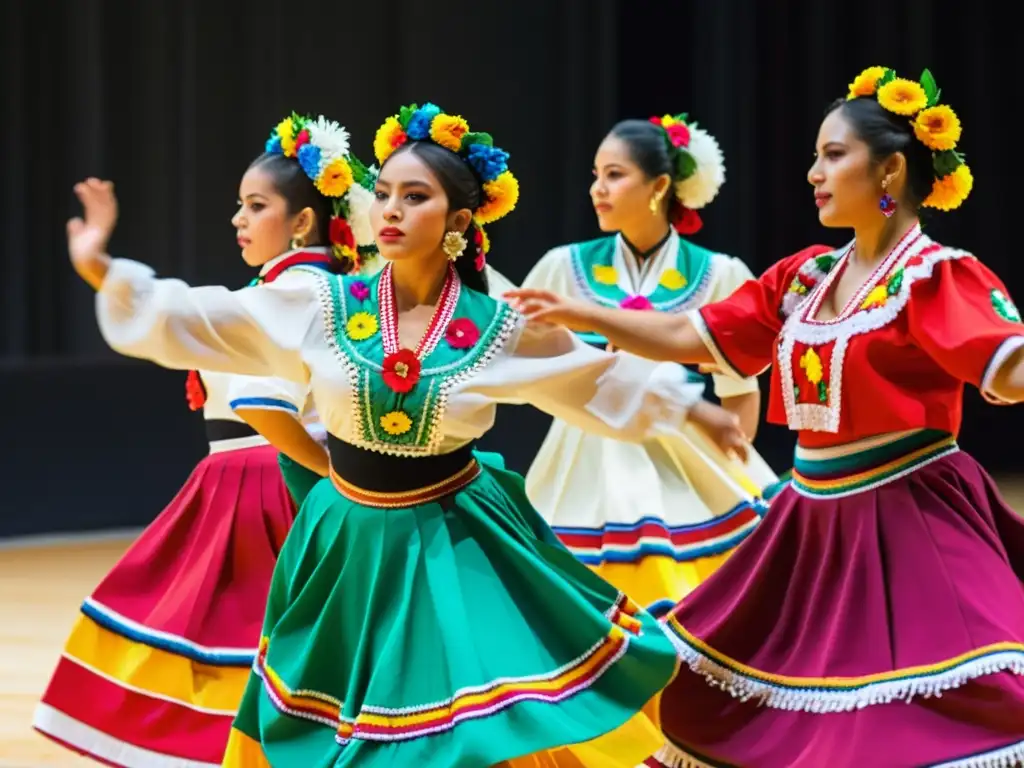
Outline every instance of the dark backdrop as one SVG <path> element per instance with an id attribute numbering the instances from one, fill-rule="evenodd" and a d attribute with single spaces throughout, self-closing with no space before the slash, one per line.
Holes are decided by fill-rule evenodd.
<path id="1" fill-rule="evenodd" d="M 286 3 L 261 1 L 17 2 L 5 7 L 0 68 L 0 246 L 5 274 L 0 293 L 0 383 L 8 409 L 0 468 L 5 487 L 0 534 L 144 524 L 163 506 L 204 450 L 198 417 L 184 409 L 181 373 L 119 358 L 102 344 L 94 323 L 91 293 L 67 267 L 63 225 L 76 208 L 69 188 L 90 173 L 116 180 L 123 215 L 111 249 L 193 282 L 241 285 L 247 278 L 229 227 L 239 177 L 275 123 L 290 110 L 326 114 L 349 127 L 357 153 L 370 160 L 373 130 L 402 103 L 431 100 L 497 136 L 521 181 L 522 199 L 513 217 L 492 227 L 494 265 L 518 281 L 547 247 L 596 234 L 587 194 L 593 150 L 607 130 L 619 118 L 686 111 L 720 139 L 727 161 L 727 184 L 705 215 L 699 242 L 745 259 L 755 273 L 812 241 L 839 244 L 847 234 L 820 228 L 805 179 L 823 109 L 863 67 L 883 63 L 915 77 L 928 65 L 966 125 L 963 143 L 978 186 L 962 210 L 927 224 L 934 237 L 975 251 L 1019 294 L 1023 269 L 1010 242 L 1011 204 L 1019 202 L 1012 109 L 1020 76 L 1010 25 L 987 4 L 892 2 L 855 11 L 837 2 L 533 0 L 441 6 L 410 0 Z M 1015 452 L 1000 447 L 1024 426 L 1022 411 L 986 406 L 971 392 L 962 442 L 993 470 L 1014 470 Z M 525 471 L 549 420 L 530 408 L 507 408 L 486 443 Z M 763 427 L 757 446 L 778 471 L 787 468 L 793 439 L 780 427 Z"/>

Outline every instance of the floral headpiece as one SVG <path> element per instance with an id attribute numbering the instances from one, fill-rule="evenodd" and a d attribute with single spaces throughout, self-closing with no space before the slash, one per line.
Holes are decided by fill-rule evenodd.
<path id="1" fill-rule="evenodd" d="M 490 243 L 483 227 L 504 217 L 514 209 L 519 197 L 519 182 L 507 167 L 508 153 L 495 146 L 489 133 L 470 132 L 468 122 L 460 116 L 447 114 L 434 104 L 426 103 L 421 107 L 416 104 L 403 106 L 397 114 L 387 118 L 375 135 L 374 150 L 378 162 L 382 165 L 393 152 L 409 141 L 431 141 L 452 151 L 471 167 L 482 183 L 484 201 L 472 214 L 477 231 L 474 242 L 477 270 L 483 270 Z"/>
<path id="2" fill-rule="evenodd" d="M 725 180 L 724 157 L 717 142 L 709 133 L 698 127 L 696 122 L 687 123 L 688 116 L 684 114 L 666 115 L 659 117 L 651 117 L 650 122 L 663 129 L 674 171 L 673 199 L 670 209 L 670 217 L 673 227 L 682 235 L 695 234 L 703 225 L 696 210 L 704 207 L 714 199 Z"/>
<path id="3" fill-rule="evenodd" d="M 883 108 L 892 113 L 909 118 L 915 135 L 932 153 L 933 169 L 935 176 L 931 192 L 921 205 L 946 211 L 959 207 L 969 194 L 973 186 L 973 177 L 963 155 L 955 150 L 962 130 L 959 118 L 950 107 L 939 103 L 941 92 L 929 70 L 924 69 L 919 82 L 897 77 L 895 71 L 887 67 L 875 66 L 862 71 L 849 86 L 848 99 L 873 96 Z"/>
<path id="4" fill-rule="evenodd" d="M 369 216 L 376 179 L 376 170 L 367 167 L 349 151 L 349 134 L 342 126 L 321 116 L 314 119 L 293 113 L 275 126 L 265 145 L 265 152 L 296 159 L 304 172 L 314 183 L 318 191 L 331 201 L 333 215 L 328 225 L 328 237 L 333 255 L 343 262 L 351 263 L 351 271 L 357 271 L 365 259 L 373 257 L 377 252 Z"/>

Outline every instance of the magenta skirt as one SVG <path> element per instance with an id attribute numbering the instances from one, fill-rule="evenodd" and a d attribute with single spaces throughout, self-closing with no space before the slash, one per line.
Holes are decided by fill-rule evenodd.
<path id="1" fill-rule="evenodd" d="M 35 728 L 55 741 L 112 766 L 173 765 L 182 768 L 208 768 L 219 765 L 259 642 L 266 600 L 276 560 L 296 513 L 278 465 L 276 449 L 266 444 L 214 453 L 201 460 L 180 491 L 86 599 L 34 719 Z"/>
<path id="2" fill-rule="evenodd" d="M 798 451 L 791 484 L 775 499 L 762 523 L 719 570 L 680 603 L 663 621 L 685 666 L 662 695 L 662 723 L 670 744 L 647 764 L 671 766 L 739 766 L 745 768 L 915 768 L 919 766 L 1017 766 L 1024 758 L 1024 522 L 1005 504 L 989 475 L 946 434 L 925 430 L 869 449 Z"/>

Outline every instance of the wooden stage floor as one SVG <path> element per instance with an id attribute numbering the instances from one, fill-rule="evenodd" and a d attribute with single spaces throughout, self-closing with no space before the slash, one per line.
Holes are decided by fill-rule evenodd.
<path id="1" fill-rule="evenodd" d="M 59 655 L 80 603 L 128 546 L 130 538 L 120 537 L 115 539 L 73 540 L 0 544 L 0 615 L 7 617 L 0 625 L 0 767 L 7 768 L 79 768 L 97 764 L 73 754 L 38 735 L 30 727 L 32 713 Z M 1000 485 L 1010 504 L 1018 511 L 1024 512 L 1024 481 L 1024 477 L 1000 481 Z"/>

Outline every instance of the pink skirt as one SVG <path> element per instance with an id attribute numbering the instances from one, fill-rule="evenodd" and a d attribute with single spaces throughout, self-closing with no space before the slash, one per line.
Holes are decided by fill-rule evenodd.
<path id="1" fill-rule="evenodd" d="M 648 765 L 762 768 L 915 768 L 920 766 L 999 767 L 1020 765 L 1024 755 L 1024 521 L 1006 506 L 989 476 L 946 435 L 925 431 L 880 446 L 797 458 L 792 482 L 773 502 L 763 522 L 716 573 L 682 601 L 664 621 L 685 667 L 661 695 L 662 726 L 671 743 Z"/>
<path id="2" fill-rule="evenodd" d="M 219 766 L 257 648 L 268 590 L 277 556 L 295 517 L 295 508 L 279 471 L 276 448 L 264 445 L 214 453 L 201 461 L 172 502 L 146 530 L 87 599 L 32 723 L 38 731 L 74 750 L 111 765 L 195 767 Z"/>

